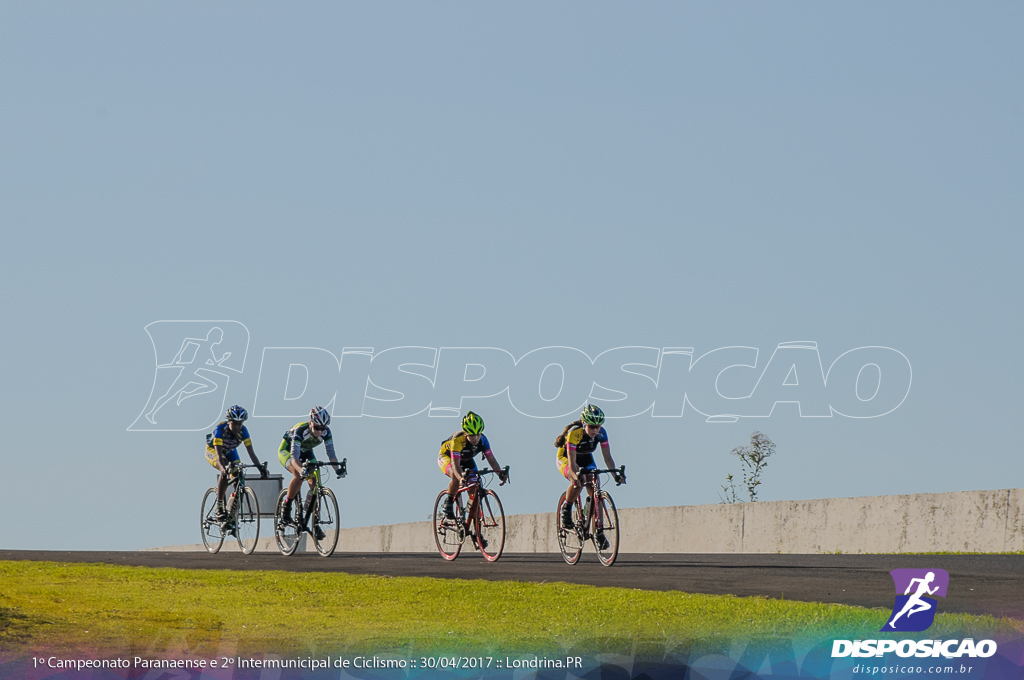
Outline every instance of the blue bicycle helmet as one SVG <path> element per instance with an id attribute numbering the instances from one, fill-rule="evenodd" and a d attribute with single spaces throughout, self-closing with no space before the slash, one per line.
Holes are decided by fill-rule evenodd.
<path id="1" fill-rule="evenodd" d="M 239 405 L 234 405 L 229 408 L 226 413 L 226 419 L 229 421 L 245 421 L 248 417 L 247 411 Z"/>

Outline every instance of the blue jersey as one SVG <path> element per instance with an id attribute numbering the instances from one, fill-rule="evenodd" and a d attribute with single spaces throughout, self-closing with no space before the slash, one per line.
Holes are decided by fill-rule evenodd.
<path id="1" fill-rule="evenodd" d="M 216 426 L 212 434 L 207 436 L 208 448 L 212 449 L 216 446 L 220 446 L 224 453 L 234 453 L 239 445 L 251 446 L 250 436 L 245 425 L 242 426 L 240 433 L 236 433 L 231 430 L 227 421 L 223 421 Z"/>

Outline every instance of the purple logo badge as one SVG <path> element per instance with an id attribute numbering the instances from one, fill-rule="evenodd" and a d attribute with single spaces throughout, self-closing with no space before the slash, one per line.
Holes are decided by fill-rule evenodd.
<path id="1" fill-rule="evenodd" d="M 890 619 L 880 631 L 921 632 L 933 625 L 937 602 L 932 596 L 945 597 L 949 581 L 949 574 L 943 569 L 895 569 L 890 572 L 897 594 Z"/>

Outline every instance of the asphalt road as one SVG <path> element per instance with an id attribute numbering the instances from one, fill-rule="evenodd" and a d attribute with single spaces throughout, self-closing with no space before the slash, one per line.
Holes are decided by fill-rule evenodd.
<path id="1" fill-rule="evenodd" d="M 470 550 L 453 562 L 445 562 L 437 554 L 367 553 L 338 553 L 327 559 L 310 552 L 286 557 L 269 552 L 245 556 L 228 546 L 219 554 L 176 552 L 0 551 L 0 560 L 36 560 L 200 569 L 279 570 L 294 572 L 341 572 L 353 574 L 572 583 L 651 590 L 767 597 L 886 608 L 893 606 L 895 591 L 889 570 L 897 568 L 942 568 L 951 575 L 947 597 L 941 601 L 940 611 L 1003 616 L 1024 620 L 1024 555 L 782 555 L 760 554 L 625 554 L 610 568 L 600 566 L 593 552 L 585 552 L 577 566 L 566 565 L 557 554 L 505 554 L 498 562 L 488 563 Z"/>

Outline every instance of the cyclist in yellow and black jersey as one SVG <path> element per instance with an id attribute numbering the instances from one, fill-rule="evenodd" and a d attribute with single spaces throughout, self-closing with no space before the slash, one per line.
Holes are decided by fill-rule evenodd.
<path id="1" fill-rule="evenodd" d="M 478 415 L 469 410 L 462 420 L 462 430 L 455 433 L 443 442 L 438 457 L 438 465 L 442 472 L 450 477 L 447 497 L 444 503 L 444 513 L 449 520 L 454 518 L 453 504 L 455 495 L 466 474 L 477 470 L 475 457 L 481 454 L 486 458 L 490 466 L 499 476 L 502 486 L 506 480 L 504 472 L 500 467 L 490 447 L 489 441 L 482 433 L 484 429 L 484 420 Z"/>
<path id="2" fill-rule="evenodd" d="M 562 442 L 558 449 L 556 461 L 559 471 L 570 482 L 562 512 L 561 523 L 564 528 L 572 528 L 571 510 L 573 504 L 579 496 L 582 488 L 579 475 L 598 468 L 593 455 L 599 445 L 608 469 L 614 469 L 615 465 L 611 452 L 607 433 L 603 425 L 606 416 L 599 407 L 589 403 L 581 413 L 581 419 L 568 425 L 559 439 Z M 603 549 L 607 541 L 599 531 L 597 538 Z M 622 483 L 619 473 L 613 473 L 617 482 Z M 593 484 L 588 484 L 588 493 L 593 494 Z"/>

